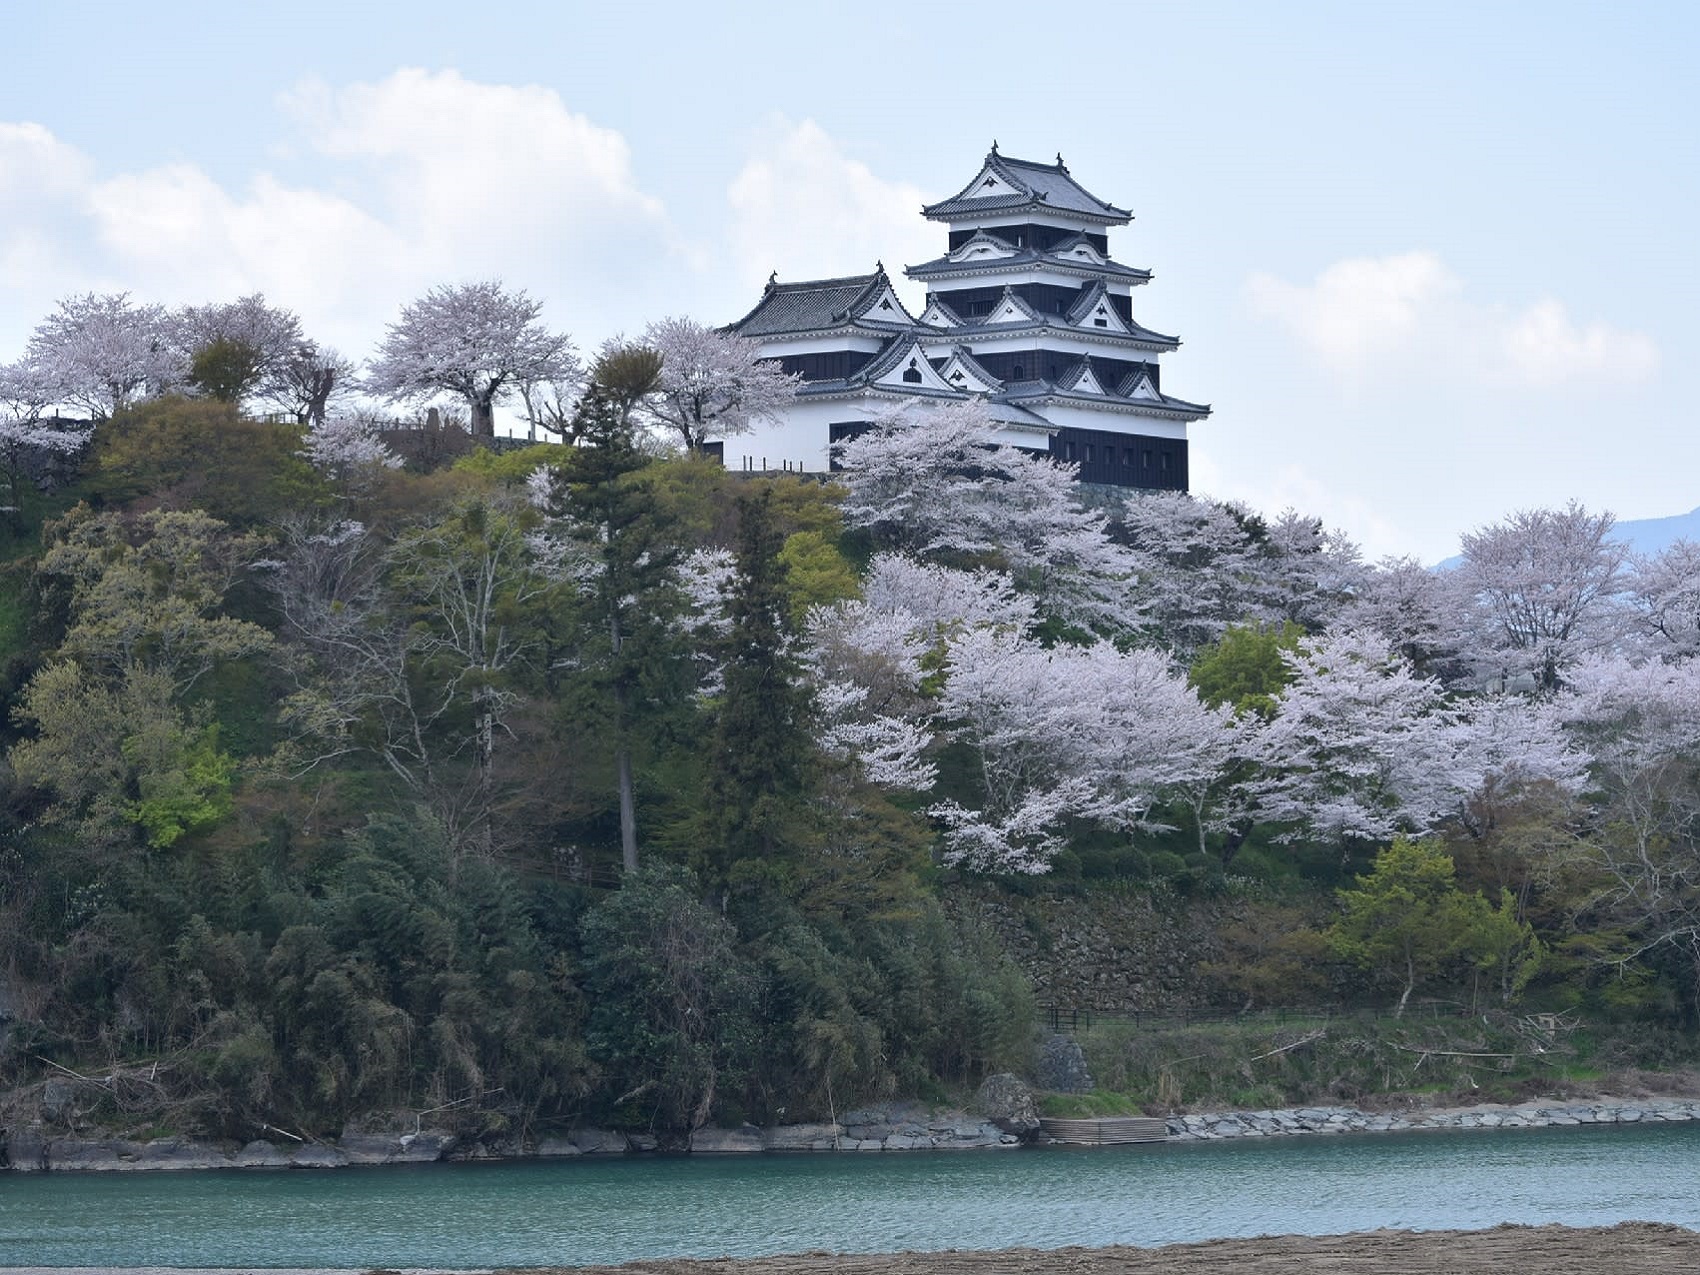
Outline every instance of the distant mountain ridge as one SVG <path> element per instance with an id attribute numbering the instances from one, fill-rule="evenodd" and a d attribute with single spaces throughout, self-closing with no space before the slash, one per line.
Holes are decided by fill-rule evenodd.
<path id="1" fill-rule="evenodd" d="M 1700 506 L 1687 513 L 1658 518 L 1618 521 L 1613 528 L 1612 538 L 1629 544 L 1636 554 L 1649 555 L 1658 553 L 1677 540 L 1684 539 L 1700 542 Z M 1436 564 L 1435 570 L 1449 570 L 1461 565 L 1463 555 L 1455 555 Z"/>

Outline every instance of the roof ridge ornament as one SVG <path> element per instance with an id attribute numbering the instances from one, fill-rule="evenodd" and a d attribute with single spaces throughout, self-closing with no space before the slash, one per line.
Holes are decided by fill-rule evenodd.
<path id="1" fill-rule="evenodd" d="M 766 290 L 771 292 L 777 285 L 777 271 L 776 269 L 771 272 L 766 285 Z"/>
<path id="2" fill-rule="evenodd" d="M 1061 171 L 1065 173 L 1068 171 L 1061 152 L 1059 150 L 1056 155 L 1056 167 Z"/>
<path id="3" fill-rule="evenodd" d="M 991 144 L 990 155 L 996 158 L 999 154 L 998 141 L 994 139 Z"/>

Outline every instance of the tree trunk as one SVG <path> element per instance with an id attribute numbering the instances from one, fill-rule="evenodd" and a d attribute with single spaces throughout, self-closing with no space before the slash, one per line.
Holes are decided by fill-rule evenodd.
<path id="1" fill-rule="evenodd" d="M 617 775 L 623 872 L 634 873 L 639 865 L 635 823 L 635 800 L 629 744 L 626 738 L 627 689 L 620 679 L 619 657 L 623 646 L 623 636 L 617 608 L 610 617 L 611 650 L 615 658 L 613 691 L 614 699 L 614 731 L 617 753 Z"/>
<path id="2" fill-rule="evenodd" d="M 473 437 L 494 437 L 493 404 L 487 399 L 471 403 L 471 414 L 470 429 Z"/>
<path id="3" fill-rule="evenodd" d="M 635 872 L 639 865 L 635 823 L 635 806 L 630 751 L 622 738 L 618 744 L 617 758 L 622 858 L 623 871 L 627 873 Z"/>

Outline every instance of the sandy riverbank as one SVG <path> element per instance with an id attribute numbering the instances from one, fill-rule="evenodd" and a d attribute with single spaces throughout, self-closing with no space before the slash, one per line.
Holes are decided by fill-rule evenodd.
<path id="1" fill-rule="evenodd" d="M 617 1267 L 556 1268 L 550 1275 L 1288 1275 L 1299 1270 L 1312 1275 L 1588 1275 L 1689 1275 L 1700 1270 L 1700 1232 L 1662 1224 L 1626 1223 L 1612 1228 L 1524 1227 L 1502 1226 L 1487 1231 L 1422 1233 L 1385 1231 L 1326 1237 L 1295 1236 L 1218 1241 L 1144 1249 L 1126 1247 L 864 1255 L 809 1254 L 741 1260 L 639 1262 Z"/>
<path id="2" fill-rule="evenodd" d="M 1383 1231 L 1324 1237 L 1292 1236 L 1213 1241 L 1148 1249 L 1124 1247 L 853 1255 L 803 1254 L 748 1259 L 652 1260 L 611 1267 L 522 1268 L 525 1275 L 1288 1275 L 1299 1270 L 1311 1275 L 1687 1275 L 1700 1270 L 1700 1232 L 1663 1224 L 1631 1222 L 1608 1228 L 1502 1226 L 1482 1231 Z M 0 1268 L 0 1275 L 177 1275 L 163 1268 Z M 326 1270 L 258 1271 L 253 1268 L 224 1268 L 196 1275 L 347 1275 Z"/>

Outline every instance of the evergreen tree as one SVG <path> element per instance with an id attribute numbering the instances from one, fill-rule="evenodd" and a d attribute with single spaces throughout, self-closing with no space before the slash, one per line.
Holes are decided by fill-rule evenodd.
<path id="1" fill-rule="evenodd" d="M 677 643 L 669 622 L 674 611 L 675 569 L 682 549 L 647 488 L 642 472 L 652 461 L 638 446 L 630 416 L 629 388 L 620 373 L 633 356 L 618 351 L 598 362 L 573 428 L 579 443 L 570 465 L 551 471 L 547 492 L 551 510 L 561 516 L 593 567 L 593 579 L 581 598 L 581 622 L 598 635 L 585 637 L 583 659 L 608 697 L 615 754 L 623 868 L 629 873 L 639 866 L 632 742 L 637 719 L 649 705 L 671 697 L 646 695 L 645 688 L 671 679 Z"/>
<path id="2" fill-rule="evenodd" d="M 774 873 L 788 840 L 788 826 L 806 789 L 813 749 L 809 727 L 811 701 L 803 679 L 790 624 L 783 536 L 774 524 L 770 490 L 740 499 L 736 570 L 728 605 L 730 631 L 725 641 L 724 682 L 712 743 L 705 815 L 707 844 L 703 850 L 712 867 L 728 881 Z"/>

